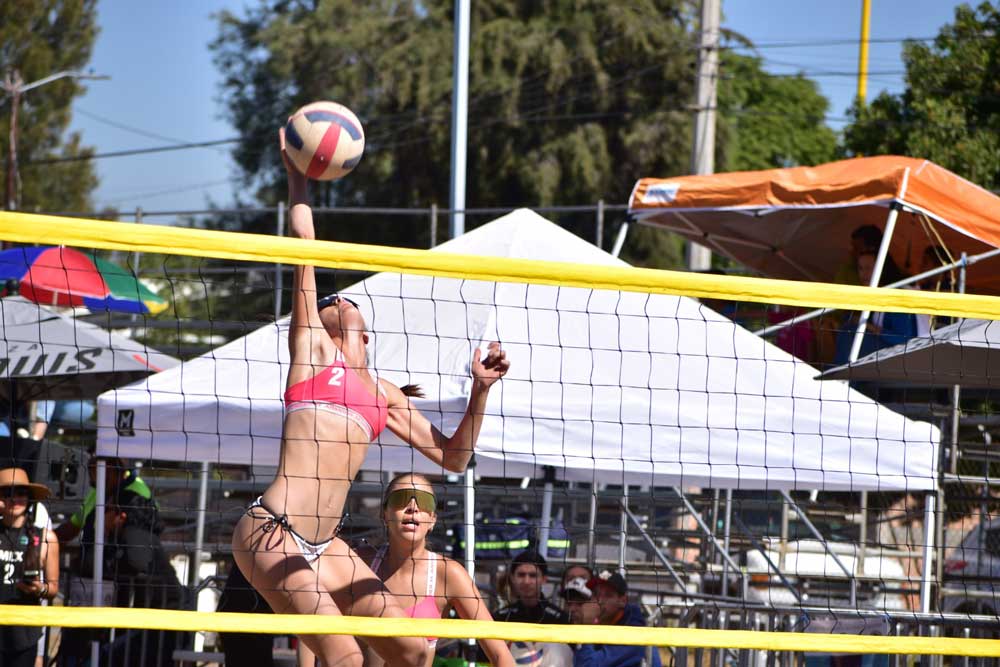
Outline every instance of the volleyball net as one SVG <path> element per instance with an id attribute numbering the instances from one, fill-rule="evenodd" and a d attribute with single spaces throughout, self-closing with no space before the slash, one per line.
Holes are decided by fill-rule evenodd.
<path id="1" fill-rule="evenodd" d="M 102 460 L 100 476 L 133 490 L 129 509 L 108 501 L 103 522 L 107 608 L 91 608 L 93 572 L 77 564 L 80 586 L 66 606 L 3 608 L 0 622 L 10 625 L 212 632 L 418 636 L 793 652 L 1000 655 L 993 633 L 991 452 L 988 387 L 973 397 L 978 412 L 962 426 L 947 420 L 963 409 L 952 396 L 895 382 L 860 384 L 818 378 L 821 370 L 799 358 L 842 343 L 853 321 L 826 317 L 780 346 L 750 331 L 808 308 L 928 315 L 947 322 L 1000 319 L 1000 297 L 885 289 L 631 268 L 528 211 L 517 211 L 431 251 L 12 213 L 0 213 L 0 238 L 16 243 L 67 246 L 121 260 L 172 304 L 159 318 L 98 312 L 57 347 L 35 320 L 39 341 L 4 336 L 7 347 L 40 348 L 42 361 L 6 362 L 9 404 L 83 395 L 84 363 L 53 383 L 56 351 L 78 350 L 93 323 L 132 334 L 126 343 L 99 329 L 118 381 L 126 370 L 115 351 L 162 372 L 100 394 L 95 422 L 55 433 L 34 472 L 59 491 L 49 511 L 87 522 L 86 442 Z M 471 352 L 497 339 L 513 365 L 486 402 L 471 478 L 446 470 L 388 434 L 372 444 L 348 499 L 343 539 L 375 546 L 386 537 L 381 515 L 387 482 L 398 472 L 427 474 L 438 494 L 437 523 L 429 538 L 434 548 L 464 563 L 469 544 L 484 601 L 493 612 L 517 600 L 510 559 L 527 550 L 545 554 L 554 606 L 562 606 L 560 574 L 575 565 L 624 573 L 630 600 L 645 606 L 651 627 L 533 626 L 475 621 L 209 613 L 215 602 L 201 593 L 221 587 L 232 527 L 273 476 L 281 446 L 291 279 L 280 267 L 300 264 L 317 266 L 320 295 L 337 292 L 359 303 L 371 337 L 368 363 L 382 379 L 423 389 L 413 404 L 447 435 L 456 429 L 467 407 Z M 138 587 L 143 571 L 128 558 L 154 551 L 185 565 L 173 583 L 163 568 Z M 131 518 L 145 516 L 129 544 L 114 536 Z M 977 428 L 982 446 L 955 447 Z M 95 526 L 80 552 L 100 543 Z M 67 288 L 74 289 L 74 267 L 66 266 Z M 933 344 L 934 334 L 911 345 Z"/>

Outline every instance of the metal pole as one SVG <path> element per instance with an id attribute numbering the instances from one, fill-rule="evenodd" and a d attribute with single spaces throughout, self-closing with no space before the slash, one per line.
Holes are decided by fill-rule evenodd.
<path id="1" fill-rule="evenodd" d="M 869 287 L 877 287 L 880 281 L 888 251 L 898 216 L 900 205 L 893 202 L 888 216 L 882 240 L 877 254 L 872 276 L 869 283 Z M 860 316 L 859 321 L 852 344 L 848 361 L 852 363 L 857 360 L 862 345 L 864 333 L 866 329 L 870 315 L 870 311 L 863 311 Z M 901 190 L 905 192 L 906 184 L 908 180 L 909 170 L 908 167 L 904 173 Z"/>
<path id="2" fill-rule="evenodd" d="M 868 535 L 868 491 L 860 491 L 860 502 L 859 521 L 860 535 L 857 560 L 855 566 L 856 574 L 863 576 L 865 571 L 865 564 Z"/>
<path id="3" fill-rule="evenodd" d="M 961 412 L 960 404 L 961 390 L 961 386 L 957 384 L 952 387 L 952 402 L 950 432 L 949 471 L 953 474 L 957 474 L 958 445 L 959 441 L 959 431 Z M 962 263 L 959 269 L 958 283 L 957 288 L 959 293 L 965 293 L 966 269 L 965 260 L 966 254 L 962 253 Z"/>
<path id="4" fill-rule="evenodd" d="M 475 582 L 475 545 L 476 541 L 475 520 L 475 463 L 473 458 L 466 469 L 464 477 L 465 495 L 464 501 L 465 529 L 465 567 L 470 578 Z M 469 656 L 475 656 L 475 639 L 468 639 Z M 474 667 L 475 661 L 470 659 L 469 664 Z"/>
<path id="5" fill-rule="evenodd" d="M 622 223 L 619 229 L 611 252 L 612 256 L 617 258 L 622 250 L 629 228 L 629 224 L 627 221 Z"/>
<path id="6" fill-rule="evenodd" d="M 191 567 L 189 571 L 189 584 L 192 588 L 197 586 L 199 582 L 199 572 L 204 550 L 204 537 L 207 508 L 209 465 L 208 460 L 200 463 L 199 482 L 199 488 L 196 523 L 195 544 Z"/>
<path id="7" fill-rule="evenodd" d="M 935 540 L 935 532 L 934 528 L 935 520 L 936 494 L 929 491 L 925 496 L 925 508 L 923 562 L 920 598 L 921 612 L 925 614 L 930 613 L 931 601 L 931 589 L 933 581 L 932 574 L 933 570 L 932 565 Z"/>
<path id="8" fill-rule="evenodd" d="M 623 495 L 621 501 L 620 524 L 619 549 L 619 556 L 618 569 L 623 578 L 626 574 L 626 567 L 627 533 L 628 491 L 628 483 L 623 483 Z"/>
<path id="9" fill-rule="evenodd" d="M 778 564 L 779 570 L 785 570 L 788 547 L 789 531 L 789 511 L 788 504 L 782 499 L 779 549 Z"/>
<path id="10" fill-rule="evenodd" d="M 547 548 L 549 540 L 552 512 L 552 506 L 555 470 L 552 466 L 545 466 L 544 473 L 544 480 L 542 506 L 538 542 L 538 553 L 544 558 L 548 557 Z"/>
<path id="11" fill-rule="evenodd" d="M 702 0 L 701 7 L 700 42 L 698 54 L 696 89 L 696 109 L 691 166 L 691 174 L 710 174 L 714 172 L 715 136 L 719 55 L 718 49 L 721 8 L 720 0 Z M 690 270 L 708 270 L 711 266 L 711 254 L 710 249 L 690 241 L 687 245 L 687 265 Z"/>
<path id="12" fill-rule="evenodd" d="M 592 568 L 595 567 L 596 555 L 596 524 L 597 502 L 597 482 L 593 481 L 591 486 L 590 493 L 590 506 L 588 526 L 587 545 L 587 552 L 588 566 Z"/>
<path id="13" fill-rule="evenodd" d="M 15 69 L 7 73 L 5 84 L 5 88 L 10 95 L 11 108 L 9 130 L 9 141 L 7 159 L 6 190 L 6 202 L 8 210 L 17 210 L 17 184 L 18 176 L 17 153 L 18 115 L 21 98 L 21 87 L 23 83 L 19 71 Z"/>
<path id="14" fill-rule="evenodd" d="M 862 105 L 866 102 L 868 70 L 869 50 L 870 22 L 870 14 L 871 7 L 870 0 L 862 0 L 861 32 L 859 46 L 859 56 L 857 90 L 857 98 Z"/>
<path id="15" fill-rule="evenodd" d="M 450 208 L 451 212 L 450 238 L 456 238 L 465 232 L 464 217 L 466 186 L 467 121 L 468 87 L 468 64 L 470 21 L 470 0 L 456 0 L 454 14 L 453 96 L 452 115 Z"/>
<path id="16" fill-rule="evenodd" d="M 733 493 L 731 488 L 726 489 L 725 499 L 726 504 L 724 518 L 723 548 L 725 553 L 729 553 L 730 548 L 731 528 L 731 523 L 732 513 L 731 515 Z M 728 577 L 729 571 L 728 562 L 724 561 L 723 564 L 722 592 L 723 597 L 728 596 Z"/>
<path id="17" fill-rule="evenodd" d="M 604 218 L 605 220 L 605 204 L 603 199 L 600 199 L 597 204 L 596 222 L 595 245 L 599 248 L 603 248 Z"/>
<path id="18" fill-rule="evenodd" d="M 103 560 L 105 533 L 105 503 L 107 483 L 107 461 L 99 458 L 96 465 L 95 493 L 96 499 L 94 511 L 95 530 L 94 535 L 93 591 L 92 604 L 95 608 L 103 606 Z M 100 643 L 96 641 L 91 641 L 91 667 L 99 667 L 99 659 Z"/>
<path id="19" fill-rule="evenodd" d="M 896 288 L 918 283 L 928 278 L 948 272 L 957 267 L 966 267 L 987 259 L 1000 255 L 1000 248 L 968 257 L 963 253 L 964 261 L 960 259 L 952 263 L 911 276 L 884 286 L 886 288 Z M 810 320 L 839 309 L 829 308 L 823 308 L 814 310 L 767 327 L 753 331 L 756 336 L 766 336 L 798 323 Z"/>
<path id="20" fill-rule="evenodd" d="M 438 209 L 437 204 L 435 203 L 431 205 L 430 214 L 430 240 L 429 247 L 434 248 L 437 244 Z"/>
<path id="21" fill-rule="evenodd" d="M 280 318 L 282 313 L 283 287 L 283 273 L 281 264 L 275 264 L 275 289 L 274 316 L 276 321 Z M 278 202 L 276 220 L 276 237 L 283 237 L 285 233 L 285 203 L 283 200 Z"/>

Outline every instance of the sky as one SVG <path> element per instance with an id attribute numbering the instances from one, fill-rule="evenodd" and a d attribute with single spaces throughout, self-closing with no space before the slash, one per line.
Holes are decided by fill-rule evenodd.
<path id="1" fill-rule="evenodd" d="M 106 81 L 87 81 L 87 92 L 74 102 L 71 130 L 82 133 L 83 143 L 102 153 L 160 146 L 172 143 L 214 141 L 237 135 L 226 120 L 216 71 L 208 46 L 218 31 L 214 14 L 225 9 L 238 13 L 257 0 L 149 0 L 138 11 L 129 0 L 102 0 L 97 4 L 100 29 L 90 66 L 94 73 L 111 77 Z M 776 73 L 803 72 L 815 80 L 831 102 L 828 124 L 839 129 L 855 93 L 862 0 L 722 0 L 723 26 L 747 37 L 757 44 L 767 70 Z M 98 210 L 111 205 L 124 212 L 141 207 L 145 212 L 205 209 L 210 203 L 224 205 L 235 200 L 236 170 L 226 146 L 96 160 L 100 184 L 93 199 Z M 955 0 L 872 0 L 869 99 L 883 89 L 898 93 L 903 88 L 902 39 L 931 37 L 954 16 Z"/>

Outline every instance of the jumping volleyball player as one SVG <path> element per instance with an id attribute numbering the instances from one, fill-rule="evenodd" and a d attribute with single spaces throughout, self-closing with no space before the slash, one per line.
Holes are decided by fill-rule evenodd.
<path id="1" fill-rule="evenodd" d="M 454 435 L 445 438 L 411 403 L 402 390 L 366 368 L 366 324 L 356 304 L 337 295 L 317 301 L 314 267 L 296 265 L 289 342 L 291 362 L 285 395 L 285 415 L 280 460 L 276 477 L 262 496 L 252 503 L 234 529 L 233 553 L 240 570 L 277 613 L 406 617 L 407 613 L 362 560 L 337 536 L 349 487 L 366 455 L 369 444 L 386 427 L 436 464 L 456 473 L 467 467 L 480 429 L 490 387 L 506 373 L 510 365 L 498 343 L 490 343 L 485 360 L 478 349 L 473 352 L 471 367 L 474 380 L 468 407 Z M 291 235 L 314 240 L 315 232 L 307 195 L 307 178 L 295 169 L 286 155 L 283 130 L 279 140 L 288 180 Z M 415 637 L 366 638 L 366 642 L 391 666 L 423 667 L 427 650 L 427 639 Z M 304 635 L 300 638 L 326 665 L 362 665 L 362 653 L 353 636 Z"/>

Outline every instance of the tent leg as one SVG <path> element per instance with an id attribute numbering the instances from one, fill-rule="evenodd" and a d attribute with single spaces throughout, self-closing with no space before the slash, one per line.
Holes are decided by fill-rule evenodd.
<path id="1" fill-rule="evenodd" d="M 475 583 L 475 544 L 476 540 L 475 529 L 475 463 L 471 461 L 465 472 L 465 535 L 466 539 L 465 550 L 465 567 L 471 579 Z M 469 638 L 468 645 L 470 659 L 468 663 L 471 667 L 475 667 L 474 657 L 476 641 Z"/>
<path id="2" fill-rule="evenodd" d="M 936 492 L 928 492 L 925 496 L 923 562 L 920 595 L 921 612 L 925 614 L 930 613 L 933 578 L 933 557 L 935 545 L 935 534 Z"/>
<path id="3" fill-rule="evenodd" d="M 622 224 L 618 231 L 611 253 L 614 257 L 618 257 L 624 244 L 629 228 L 629 224 L 627 221 L 622 223 Z"/>
<path id="4" fill-rule="evenodd" d="M 202 561 L 204 546 L 204 536 L 207 505 L 209 466 L 208 460 L 200 463 L 199 482 L 199 489 L 197 510 L 195 542 L 191 565 L 189 569 L 189 584 L 193 589 L 199 584 L 200 565 Z"/>
<path id="5" fill-rule="evenodd" d="M 619 553 L 618 569 L 621 576 L 626 576 L 626 569 L 627 533 L 628 491 L 628 485 L 626 481 L 623 485 L 623 496 L 621 502 L 620 524 Z"/>
<path id="6" fill-rule="evenodd" d="M 593 569 L 596 565 L 596 526 L 597 496 L 598 492 L 596 479 L 591 483 L 590 496 L 590 505 L 587 544 L 587 565 Z"/>
<path id="7" fill-rule="evenodd" d="M 549 541 L 552 515 L 553 487 L 555 475 L 555 468 L 551 466 L 544 466 L 544 481 L 542 505 L 538 542 L 538 553 L 544 558 L 548 557 L 547 549 Z"/>
<path id="8" fill-rule="evenodd" d="M 95 608 L 103 605 L 103 565 L 105 525 L 105 507 L 107 472 L 107 461 L 101 458 L 97 460 L 95 485 L 96 501 L 94 512 L 95 525 L 94 536 L 93 590 L 92 604 Z M 91 657 L 90 664 L 95 667 L 99 666 L 100 643 L 94 640 L 91 644 Z"/>
<path id="9" fill-rule="evenodd" d="M 723 535 L 723 549 L 728 555 L 730 547 L 732 512 L 731 514 L 733 494 L 732 489 L 726 489 L 726 493 Z M 721 584 L 722 597 L 728 596 L 728 579 L 729 573 L 728 562 L 723 562 L 723 576 Z"/>
<path id="10" fill-rule="evenodd" d="M 883 236 L 877 255 L 869 287 L 877 287 L 880 281 L 888 251 L 893 234 L 900 206 L 894 202 L 889 211 Z M 848 361 L 852 363 L 857 360 L 862 344 L 863 338 L 871 312 L 863 311 L 860 316 L 859 321 L 852 344 Z M 903 190 L 908 179 L 908 168 L 904 179 Z"/>

